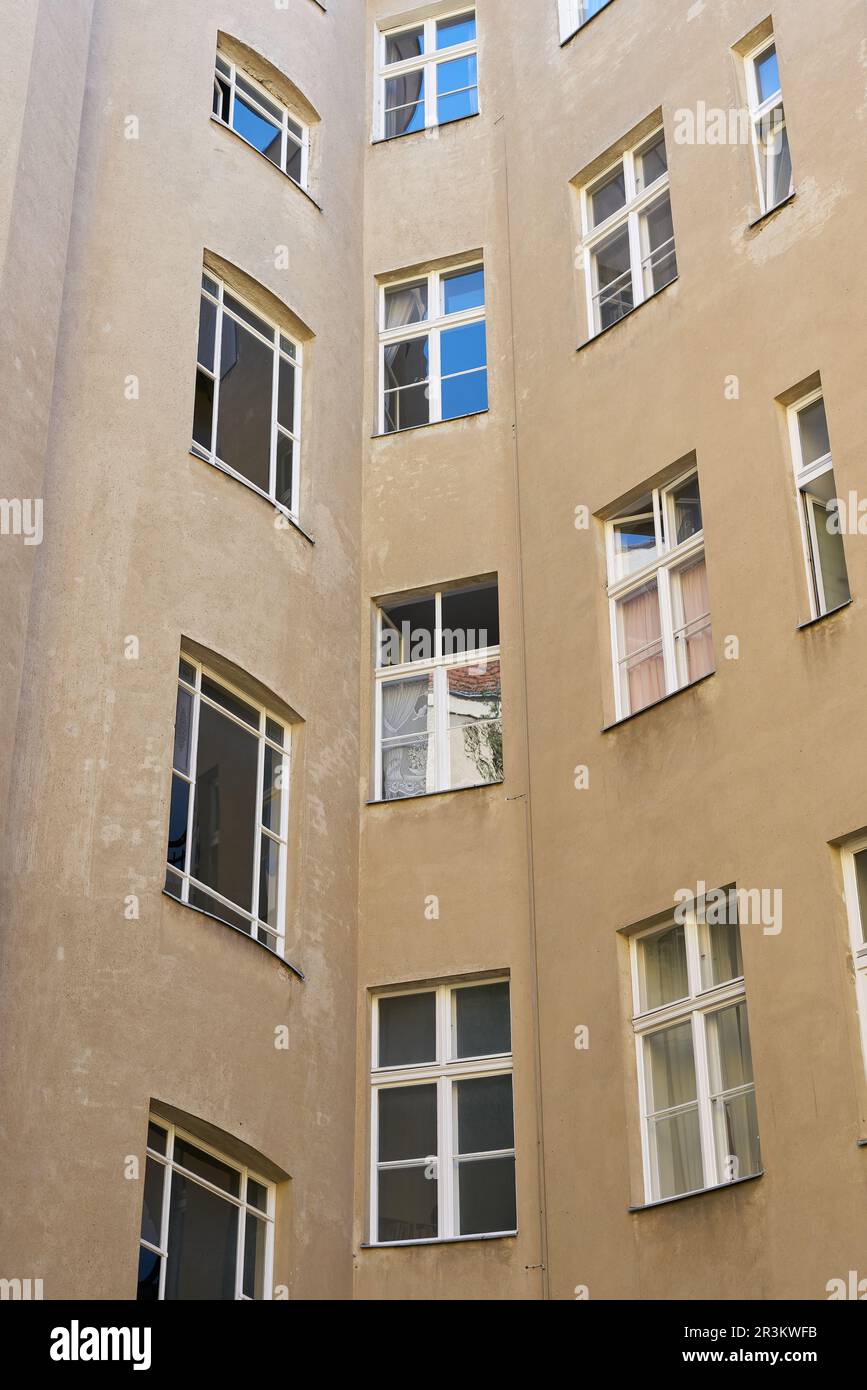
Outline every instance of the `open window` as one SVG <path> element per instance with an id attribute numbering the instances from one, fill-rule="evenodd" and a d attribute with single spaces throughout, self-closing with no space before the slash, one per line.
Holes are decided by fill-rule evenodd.
<path id="1" fill-rule="evenodd" d="M 848 603 L 851 598 L 842 533 L 842 519 L 838 503 L 824 397 L 820 386 L 788 408 L 788 419 L 803 548 L 810 593 L 812 617 L 820 617 Z"/>

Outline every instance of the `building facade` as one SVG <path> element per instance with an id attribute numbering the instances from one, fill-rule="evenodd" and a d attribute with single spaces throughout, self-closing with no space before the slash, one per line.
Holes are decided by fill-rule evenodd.
<path id="1" fill-rule="evenodd" d="M 861 231 L 866 20 L 861 0 L 698 3 L 478 0 L 472 5 L 316 0 L 5 0 L 7 141 L 0 166 L 0 325 L 6 425 L 0 570 L 5 601 L 0 742 L 0 1130 L 6 1191 L 2 1277 L 41 1279 L 45 1298 L 824 1299 L 832 1280 L 867 1270 L 867 768 L 859 752 L 866 580 Z"/>

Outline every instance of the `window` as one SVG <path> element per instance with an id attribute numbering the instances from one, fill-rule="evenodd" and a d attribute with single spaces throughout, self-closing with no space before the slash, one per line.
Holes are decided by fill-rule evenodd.
<path id="1" fill-rule="evenodd" d="M 433 272 L 402 282 L 380 287 L 380 337 L 382 396 L 380 432 L 389 433 L 481 412 L 488 408 L 484 267 L 476 263 Z"/>
<path id="2" fill-rule="evenodd" d="M 272 1293 L 275 1186 L 156 1116 L 149 1119 L 139 1262 L 138 1301 L 175 1300 L 266 1300 Z"/>
<path id="3" fill-rule="evenodd" d="M 288 726 L 192 660 L 182 656 L 179 666 L 165 891 L 182 901 L 252 936 L 281 957 L 284 952 L 290 741 Z"/>
<path id="4" fill-rule="evenodd" d="M 608 4 L 610 0 L 559 0 L 561 39 L 564 43 L 568 38 Z"/>
<path id="5" fill-rule="evenodd" d="M 678 910 L 685 922 L 642 932 L 630 941 L 646 1199 L 647 1203 L 696 1191 L 760 1173 L 761 1159 L 739 929 L 731 890 L 723 912 L 699 904 Z M 729 920 L 713 923 L 714 912 Z"/>
<path id="6" fill-rule="evenodd" d="M 746 56 L 747 89 L 762 214 L 766 213 L 788 198 L 794 190 L 792 166 L 781 88 L 776 41 L 771 37 Z"/>
<path id="7" fill-rule="evenodd" d="M 859 1009 L 864 1063 L 867 1070 L 867 837 L 861 837 L 847 845 L 843 852 L 843 867 L 845 891 L 856 983 L 856 996 Z"/>
<path id="8" fill-rule="evenodd" d="M 377 138 L 389 139 L 477 114 L 479 110 L 475 10 L 469 9 L 378 32 L 377 37 L 379 110 Z"/>
<path id="9" fill-rule="evenodd" d="M 637 147 L 628 151 L 600 177 L 581 189 L 581 210 L 588 317 L 591 336 L 612 325 L 675 279 L 678 274 L 669 188 L 669 177 L 664 133 L 661 128 Z"/>
<path id="10" fill-rule="evenodd" d="M 847 603 L 851 598 L 841 530 L 842 523 L 838 506 L 824 399 L 820 387 L 789 408 L 790 436 L 799 504 L 800 524 L 810 591 L 812 617 L 819 617 Z"/>
<path id="11" fill-rule="evenodd" d="M 380 995 L 373 1000 L 371 1238 L 374 1243 L 401 1242 L 516 1233 L 515 1161 L 509 984 L 506 979 L 477 984 L 445 986 Z"/>
<path id="12" fill-rule="evenodd" d="M 192 451 L 261 494 L 293 519 L 298 515 L 301 384 L 301 346 L 253 310 L 220 281 L 206 273 L 202 277 Z"/>
<path id="13" fill-rule="evenodd" d="M 606 523 L 608 586 L 614 665 L 617 718 L 627 717 L 715 670 L 698 475 L 695 469 L 664 488 L 655 488 Z"/>
<path id="14" fill-rule="evenodd" d="M 261 85 L 242 75 L 234 64 L 218 54 L 216 60 L 212 113 L 216 120 L 232 129 L 302 188 L 306 189 L 309 146 L 308 128 L 293 119 L 286 108 L 272 97 Z"/>
<path id="15" fill-rule="evenodd" d="M 377 613 L 378 661 L 375 689 L 377 799 L 391 800 L 503 781 L 502 712 L 500 677 L 498 591 L 496 582 L 443 591 L 412 599 L 398 599 L 381 606 Z"/>

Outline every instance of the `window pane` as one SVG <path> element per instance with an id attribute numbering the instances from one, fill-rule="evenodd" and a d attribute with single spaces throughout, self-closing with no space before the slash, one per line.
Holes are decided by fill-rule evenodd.
<path id="1" fill-rule="evenodd" d="M 141 1230 L 141 1237 L 151 1244 L 159 1246 L 161 1229 L 163 1188 L 165 1167 L 151 1158 L 146 1159 Z"/>
<path id="2" fill-rule="evenodd" d="M 437 49 L 441 49 L 471 41 L 476 38 L 476 22 L 475 13 L 471 11 L 463 15 L 450 17 L 437 23 Z"/>
<path id="3" fill-rule="evenodd" d="M 266 1223 L 247 1212 L 246 1217 L 243 1272 L 243 1293 L 250 1298 L 260 1300 L 264 1298 L 266 1234 Z"/>
<path id="4" fill-rule="evenodd" d="M 698 1107 L 650 1121 L 648 1128 L 652 1159 L 652 1198 L 656 1200 L 702 1189 L 704 1185 Z"/>
<path id="5" fill-rule="evenodd" d="M 280 848 L 276 842 L 263 834 L 261 838 L 258 917 L 275 930 L 279 925 L 279 904 L 278 895 L 280 864 Z"/>
<path id="6" fill-rule="evenodd" d="M 188 815 L 190 784 L 177 776 L 173 776 L 172 782 L 167 853 L 167 863 L 183 872 L 186 867 L 186 854 Z"/>
<path id="7" fill-rule="evenodd" d="M 758 126 L 757 131 L 763 179 L 763 190 L 765 209 L 770 210 L 789 196 L 793 189 L 791 155 L 783 108 L 779 107 L 763 117 Z"/>
<path id="8" fill-rule="evenodd" d="M 843 541 L 836 508 L 829 511 L 828 504 L 835 492 L 834 471 L 827 471 L 803 492 L 807 507 L 809 537 L 813 563 L 815 567 L 816 593 L 819 612 L 830 612 L 851 598 Z"/>
<path id="9" fill-rule="evenodd" d="M 712 1093 L 716 1094 L 753 1083 L 753 1071 L 746 1003 L 742 1002 L 714 1012 L 707 1017 L 711 1086 Z"/>
<path id="10" fill-rule="evenodd" d="M 277 835 L 281 833 L 283 786 L 285 775 L 285 764 L 283 755 L 265 744 L 264 750 L 262 824 Z"/>
<path id="11" fill-rule="evenodd" d="M 686 1021 L 673 1027 L 664 1029 L 649 1035 L 645 1041 L 645 1067 L 648 1113 L 653 1113 L 696 1101 L 697 1093 L 691 1023 Z"/>
<path id="12" fill-rule="evenodd" d="M 159 1125 L 151 1121 L 148 1125 L 147 1146 L 159 1154 L 166 1154 L 167 1134 Z"/>
<path id="13" fill-rule="evenodd" d="M 707 989 L 740 977 L 743 973 L 739 927 L 737 923 L 705 923 L 700 926 L 700 951 L 702 988 Z"/>
<path id="14" fill-rule="evenodd" d="M 303 156 L 301 143 L 298 143 L 288 136 L 287 143 L 286 172 L 290 178 L 298 184 L 302 185 L 302 176 Z"/>
<path id="15" fill-rule="evenodd" d="M 142 1246 L 139 1252 L 139 1259 L 137 1301 L 158 1301 L 160 1269 L 162 1262 L 159 1256 Z"/>
<path id="16" fill-rule="evenodd" d="M 477 369 L 486 365 L 486 326 L 484 322 L 476 322 L 449 329 L 441 333 L 441 370 L 444 377 L 457 373 Z"/>
<path id="17" fill-rule="evenodd" d="M 514 1156 L 458 1163 L 459 1234 L 464 1235 L 514 1231 L 517 1227 L 515 1187 L 515 1161 Z"/>
<path id="18" fill-rule="evenodd" d="M 398 77 L 387 79 L 385 86 L 385 137 L 389 138 L 424 128 L 425 120 L 424 85 L 424 72 L 421 70 L 408 73 Z"/>
<path id="19" fill-rule="evenodd" d="M 623 658 L 622 669 L 625 680 L 625 695 L 629 712 L 634 713 L 662 698 L 666 692 L 664 664 L 661 642 L 661 631 L 657 585 L 656 581 L 645 585 L 618 604 L 618 616 L 622 634 Z"/>
<path id="20" fill-rule="evenodd" d="M 230 107 L 230 84 L 215 76 L 212 106 L 213 114 L 228 124 Z"/>
<path id="21" fill-rule="evenodd" d="M 443 654 L 453 655 L 499 645 L 500 639 L 497 583 L 447 591 L 442 594 Z"/>
<path id="22" fill-rule="evenodd" d="M 600 328 L 605 328 L 616 322 L 633 308 L 632 278 L 628 229 L 623 228 L 605 240 L 594 255 L 594 272 L 597 290 L 596 299 L 598 306 Z"/>
<path id="23" fill-rule="evenodd" d="M 180 772 L 189 773 L 190 765 L 190 747 L 193 701 L 193 693 L 179 686 L 177 696 L 173 759 L 173 767 Z"/>
<path id="24" fill-rule="evenodd" d="M 488 407 L 487 371 L 483 369 L 464 375 L 446 378 L 442 382 L 441 395 L 443 420 L 456 419 L 485 411 Z"/>
<path id="25" fill-rule="evenodd" d="M 253 109 L 236 91 L 233 118 L 233 128 L 272 162 L 279 167 L 281 158 L 281 130 Z"/>
<path id="26" fill-rule="evenodd" d="M 485 306 L 484 272 L 483 268 L 479 267 L 443 276 L 443 311 L 446 315 Z"/>
<path id="27" fill-rule="evenodd" d="M 212 917 L 248 934 L 252 933 L 250 920 L 226 906 L 207 891 L 190 886 L 188 898 L 189 904 Z"/>
<path id="28" fill-rule="evenodd" d="M 385 412 L 385 431 L 393 431 L 429 423 L 429 388 L 426 384 L 429 374 L 429 339 L 424 336 L 419 338 L 396 344 L 387 345 L 384 350 Z"/>
<path id="29" fill-rule="evenodd" d="M 638 171 L 637 184 L 639 191 L 648 187 L 667 171 L 667 155 L 664 134 L 660 133 L 644 149 L 638 156 Z"/>
<path id="30" fill-rule="evenodd" d="M 646 1011 L 686 997 L 689 993 L 685 933 L 683 925 L 676 925 L 660 933 L 639 939 L 638 946 L 640 998 L 642 1012 Z"/>
<path id="31" fill-rule="evenodd" d="M 592 226 L 597 226 L 626 205 L 625 177 L 623 164 L 590 194 Z"/>
<path id="32" fill-rule="evenodd" d="M 674 544 L 680 545 L 702 530 L 702 514 L 698 478 L 696 473 L 671 492 L 674 515 L 675 534 L 673 538 Z"/>
<path id="33" fill-rule="evenodd" d="M 293 440 L 279 430 L 277 434 L 276 460 L 275 499 L 290 510 L 294 507 L 293 495 L 294 485 L 294 454 L 295 446 Z"/>
<path id="34" fill-rule="evenodd" d="M 853 855 L 856 874 L 861 932 L 862 941 L 867 945 L 867 848 Z"/>
<path id="35" fill-rule="evenodd" d="M 426 280 L 409 285 L 404 285 L 386 289 L 384 297 L 385 303 L 385 320 L 384 327 L 388 329 L 424 321 L 428 318 L 428 285 Z"/>
<path id="36" fill-rule="evenodd" d="M 439 64 L 437 68 L 437 117 L 440 124 L 474 114 L 478 111 L 477 80 L 477 59 L 475 55 Z"/>
<path id="37" fill-rule="evenodd" d="M 173 1161 L 233 1196 L 238 1196 L 240 1192 L 240 1173 L 234 1168 L 212 1155 L 206 1153 L 179 1136 L 176 1136 L 173 1154 Z"/>
<path id="38" fill-rule="evenodd" d="M 492 984 L 455 989 L 453 996 L 455 1011 L 456 1041 L 455 1057 L 460 1058 L 478 1057 L 511 1052 L 510 1007 L 509 982 Z"/>
<path id="39" fill-rule="evenodd" d="M 377 1239 L 383 1241 L 433 1239 L 438 1236 L 438 1186 L 435 1175 L 427 1176 L 428 1171 L 424 1165 L 410 1168 L 380 1170 L 378 1186 L 379 1212 Z"/>
<path id="40" fill-rule="evenodd" d="M 200 313 L 197 354 L 197 362 L 210 371 L 214 370 L 214 354 L 217 307 L 212 300 L 203 295 L 200 301 Z"/>
<path id="41" fill-rule="evenodd" d="M 223 316 L 218 425 L 217 454 L 221 460 L 264 491 L 268 490 L 271 438 L 273 379 L 273 350 L 233 319 Z"/>
<path id="42" fill-rule="evenodd" d="M 197 371 L 194 406 L 193 441 L 199 445 L 210 454 L 212 446 L 214 380 L 201 371 Z"/>
<path id="43" fill-rule="evenodd" d="M 503 780 L 503 759 L 501 714 L 500 663 L 495 659 L 477 665 L 448 670 L 448 724 L 450 784 L 452 789 L 495 782 Z"/>
<path id="44" fill-rule="evenodd" d="M 731 1181 L 757 1174 L 761 1169 L 761 1159 L 755 1091 L 751 1089 L 739 1095 L 715 1100 L 713 1107 L 714 1130 L 720 1181 Z"/>
<path id="45" fill-rule="evenodd" d="M 824 399 L 820 398 L 798 412 L 798 422 L 801 450 L 801 462 L 805 467 L 830 454 L 830 441 Z"/>
<path id="46" fill-rule="evenodd" d="M 675 581 L 679 589 L 684 626 L 675 634 L 677 642 L 683 647 L 685 654 L 685 671 L 681 671 L 681 679 L 692 683 L 715 670 L 706 565 L 704 557 L 676 572 Z"/>
<path id="47" fill-rule="evenodd" d="M 429 674 L 421 677 L 389 682 L 382 687 L 382 796 L 385 800 L 423 794 L 436 789 L 435 746 L 434 742 L 433 676 Z"/>
<path id="48" fill-rule="evenodd" d="M 388 626 L 384 621 L 380 664 L 385 666 L 420 660 L 429 661 L 435 656 L 435 632 L 436 616 L 435 599 L 431 597 L 390 604 L 382 607 L 383 618 L 388 620 Z"/>
<path id="49" fill-rule="evenodd" d="M 645 293 L 649 295 L 660 290 L 676 276 L 677 272 L 673 225 L 669 194 L 663 198 L 650 209 L 643 218 L 647 249 L 647 253 L 644 263 Z"/>
<path id="50" fill-rule="evenodd" d="M 422 1085 L 380 1089 L 378 1094 L 379 1116 L 379 1146 L 378 1159 L 380 1163 L 409 1159 L 419 1159 L 437 1155 L 437 1084 Z"/>
<path id="51" fill-rule="evenodd" d="M 775 45 L 773 45 L 755 60 L 755 68 L 758 92 L 760 102 L 764 102 L 780 90 L 780 83 L 777 53 Z"/>
<path id="52" fill-rule="evenodd" d="M 438 97 L 437 108 L 437 123 L 441 125 L 478 114 L 478 94 L 476 86 L 470 88 Z"/>
<path id="53" fill-rule="evenodd" d="M 386 39 L 386 64 L 409 60 L 415 57 L 422 56 L 424 52 L 424 26 L 419 27 L 394 35 L 389 35 Z"/>
<path id="54" fill-rule="evenodd" d="M 514 1146 L 514 1135 L 511 1075 L 497 1075 L 455 1082 L 457 1117 L 456 1152 L 460 1155 L 510 1149 Z"/>
<path id="55" fill-rule="evenodd" d="M 656 527 L 650 497 L 639 500 L 635 505 L 635 516 L 613 522 L 613 535 L 615 554 L 617 558 L 616 572 L 617 578 L 622 578 L 641 569 L 657 556 Z"/>
<path id="56" fill-rule="evenodd" d="M 215 1194 L 175 1172 L 171 1179 L 170 1219 L 165 1297 L 171 1300 L 233 1300 L 235 1296 L 235 1274 L 239 1210 Z"/>
<path id="57" fill-rule="evenodd" d="M 179 661 L 179 669 L 178 667 L 179 678 L 184 681 L 189 685 L 194 686 L 196 681 L 196 670 L 190 663 L 181 658 Z"/>
<path id="58" fill-rule="evenodd" d="M 295 432 L 295 403 L 296 367 L 281 355 L 279 365 L 278 411 L 277 417 L 280 424 L 290 431 Z"/>
<path id="59" fill-rule="evenodd" d="M 436 1061 L 436 998 L 433 992 L 381 998 L 378 1003 L 378 1063 L 380 1067 L 417 1064 Z"/>
<path id="60" fill-rule="evenodd" d="M 425 385 L 417 385 L 389 391 L 385 393 L 384 425 L 385 432 L 397 432 L 429 424 L 430 407 L 429 402 L 429 387 Z"/>
<path id="61" fill-rule="evenodd" d="M 239 318 L 243 320 L 267 338 L 273 340 L 274 336 L 274 330 L 273 326 L 261 318 L 227 290 L 224 293 L 224 307 Z"/>
<path id="62" fill-rule="evenodd" d="M 201 688 L 203 694 L 232 713 L 256 730 L 259 726 L 259 712 L 253 707 L 227 690 L 220 683 L 203 674 Z"/>
<path id="63" fill-rule="evenodd" d="M 248 910 L 252 909 L 252 871 L 258 813 L 257 738 L 203 702 L 200 707 L 197 773 L 193 824 L 192 875 L 230 901 Z"/>

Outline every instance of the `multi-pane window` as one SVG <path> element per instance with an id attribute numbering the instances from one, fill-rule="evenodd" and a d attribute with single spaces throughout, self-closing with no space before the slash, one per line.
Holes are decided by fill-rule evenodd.
<path id="1" fill-rule="evenodd" d="M 617 718 L 623 718 L 704 677 L 715 669 L 698 473 L 694 470 L 665 487 L 653 489 L 606 523 L 608 586 L 614 665 Z"/>
<path id="2" fill-rule="evenodd" d="M 234 131 L 301 187 L 306 189 L 309 141 L 307 127 L 292 118 L 286 108 L 278 102 L 258 83 L 243 75 L 234 64 L 218 54 L 216 60 L 212 112 L 214 118 Z"/>
<path id="3" fill-rule="evenodd" d="M 612 325 L 677 277 L 677 266 L 664 132 L 661 128 L 636 147 L 627 151 L 602 175 L 581 189 L 582 235 L 590 336 Z"/>
<path id="4" fill-rule="evenodd" d="M 299 501 L 299 443 L 301 399 L 301 346 L 251 308 L 220 280 L 205 272 L 202 277 L 192 451 L 257 491 L 285 513 L 297 518 Z"/>
<path id="5" fill-rule="evenodd" d="M 516 1230 L 515 1159 L 509 982 L 501 980 L 381 994 L 373 1000 L 371 1241 L 402 1242 L 512 1233 Z"/>
<path id="6" fill-rule="evenodd" d="M 855 986 L 860 1018 L 864 1063 L 867 1070 L 867 837 L 862 836 L 848 844 L 843 851 L 843 866 L 846 901 L 849 921 L 853 963 L 855 971 Z"/>
<path id="7" fill-rule="evenodd" d="M 559 0 L 561 39 L 565 40 L 608 4 L 611 0 Z"/>
<path id="8" fill-rule="evenodd" d="M 812 616 L 819 617 L 847 603 L 851 598 L 841 529 L 842 520 L 838 504 L 824 398 L 820 387 L 789 408 L 790 437 L 799 507 L 801 533 L 810 590 Z"/>
<path id="9" fill-rule="evenodd" d="M 752 131 L 752 137 L 762 212 L 766 213 L 790 196 L 794 189 L 792 165 L 780 80 L 778 57 L 775 40 L 772 36 L 746 56 L 747 89 Z"/>
<path id="10" fill-rule="evenodd" d="M 175 897 L 240 930 L 282 956 L 284 951 L 289 781 L 290 732 L 285 723 L 192 660 L 182 656 L 179 666 L 165 891 Z"/>
<path id="11" fill-rule="evenodd" d="M 477 114 L 479 109 L 475 10 L 466 9 L 378 33 L 379 138 L 389 139 Z"/>
<path id="12" fill-rule="evenodd" d="M 272 1297 L 275 1186 L 156 1116 L 149 1119 L 140 1242 L 138 1301 L 175 1300 L 263 1300 Z"/>
<path id="13" fill-rule="evenodd" d="M 380 288 L 380 372 L 382 381 L 380 431 L 388 433 L 481 412 L 488 408 L 484 266 L 472 264 L 432 272 L 406 281 L 385 285 Z"/>
<path id="14" fill-rule="evenodd" d="M 495 582 L 387 602 L 378 609 L 378 661 L 375 683 L 376 752 L 376 799 L 389 800 L 493 783 L 503 780 L 502 711 L 500 672 L 498 589 Z"/>
<path id="15" fill-rule="evenodd" d="M 713 924 L 700 905 L 681 911 L 686 921 L 644 931 L 631 940 L 634 1016 L 642 1129 L 646 1201 L 658 1201 L 754 1175 L 762 1169 L 739 929 L 736 920 Z M 727 910 L 718 915 L 736 919 L 736 910 Z"/>

